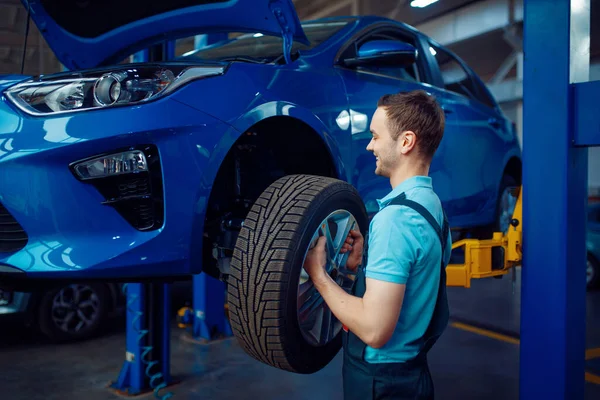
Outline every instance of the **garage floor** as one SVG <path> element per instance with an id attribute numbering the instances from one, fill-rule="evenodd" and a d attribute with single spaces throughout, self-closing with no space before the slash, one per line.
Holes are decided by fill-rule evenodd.
<path id="1" fill-rule="evenodd" d="M 519 279 L 514 296 L 510 279 L 499 280 L 477 281 L 472 289 L 450 288 L 451 310 L 456 318 L 431 353 L 430 362 L 438 399 L 518 399 L 519 344 L 515 334 L 519 327 Z M 15 329 L 7 332 L 5 328 L 0 340 L 0 396 L 3 400 L 40 399 L 48 400 L 79 399 L 91 400 L 124 398 L 109 391 L 106 386 L 109 381 L 117 378 L 125 354 L 125 337 L 122 324 L 102 337 L 78 344 L 55 346 L 44 344 L 31 335 Z M 169 389 L 174 393 L 173 400 L 217 399 L 342 399 L 341 386 L 341 353 L 327 368 L 312 376 L 300 376 L 273 369 L 252 360 L 237 345 L 234 339 L 227 339 L 207 345 L 199 345 L 186 340 L 183 331 L 174 328 L 172 334 L 172 374 L 183 381 Z M 600 399 L 600 292 L 588 293 L 588 351 L 586 393 L 585 399 Z M 155 398 L 150 394 L 143 398 Z"/>

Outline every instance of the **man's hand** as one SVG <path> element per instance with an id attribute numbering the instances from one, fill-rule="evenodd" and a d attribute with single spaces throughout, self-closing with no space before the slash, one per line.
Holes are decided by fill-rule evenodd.
<path id="1" fill-rule="evenodd" d="M 363 257 L 364 239 L 362 235 L 359 230 L 351 230 L 348 235 L 346 240 L 340 251 L 342 253 L 350 252 L 349 256 L 346 263 L 346 268 L 352 271 L 355 271 L 361 263 Z"/>
<path id="2" fill-rule="evenodd" d="M 322 236 L 308 253 L 304 264 L 304 268 L 310 277 L 316 289 L 321 295 L 334 315 L 365 343 L 372 347 L 378 348 L 386 344 L 393 333 L 397 323 L 403 301 L 405 285 L 397 284 L 366 278 L 366 292 L 362 298 L 356 297 L 345 292 L 327 273 L 325 269 L 327 261 L 326 239 Z M 341 251 L 350 253 L 347 264 L 348 269 L 356 269 L 362 260 L 363 246 L 364 239 L 359 231 L 351 231 Z"/>
<path id="3" fill-rule="evenodd" d="M 324 236 L 320 236 L 317 241 L 315 246 L 308 251 L 304 264 L 304 268 L 313 282 L 322 280 L 327 278 L 327 273 L 325 269 L 327 260 L 326 247 L 326 239 Z"/>

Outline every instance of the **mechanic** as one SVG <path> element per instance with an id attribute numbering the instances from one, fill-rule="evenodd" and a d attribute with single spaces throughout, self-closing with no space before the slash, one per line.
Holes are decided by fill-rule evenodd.
<path id="1" fill-rule="evenodd" d="M 344 326 L 343 339 L 344 348 L 343 385 L 345 399 L 432 399 L 434 395 L 433 383 L 427 360 L 427 353 L 447 326 L 449 313 L 447 300 L 445 266 L 449 263 L 452 243 L 441 202 L 433 189 L 429 169 L 432 158 L 442 140 L 445 123 L 444 114 L 434 97 L 421 90 L 384 96 L 379 101 L 370 126 L 372 139 L 366 148 L 376 156 L 375 174 L 389 178 L 392 191 L 379 201 L 379 211 L 371 221 L 367 238 L 367 248 L 363 250 L 365 240 L 359 231 L 350 231 L 341 251 L 349 253 L 346 267 L 357 272 L 352 294 L 346 293 L 326 272 L 326 239 L 321 235 L 314 248 L 309 251 L 304 267 L 319 292 L 333 313 Z"/>

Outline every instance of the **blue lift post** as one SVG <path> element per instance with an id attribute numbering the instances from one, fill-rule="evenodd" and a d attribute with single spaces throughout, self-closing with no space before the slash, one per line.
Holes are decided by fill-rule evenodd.
<path id="1" fill-rule="evenodd" d="M 193 276 L 193 321 L 192 334 L 194 339 L 206 341 L 222 337 L 232 336 L 232 333 L 228 318 L 225 313 L 225 284 L 221 281 L 213 278 L 203 273 Z M 199 35 L 195 37 L 194 46 L 196 50 L 210 45 L 222 40 L 228 39 L 227 33 L 216 33 L 212 34 Z"/>
<path id="2" fill-rule="evenodd" d="M 157 399 L 165 400 L 171 397 L 172 393 L 161 393 L 176 380 L 170 375 L 170 329 L 171 319 L 170 314 L 171 306 L 170 283 L 131 283 L 124 286 L 127 298 L 126 329 L 126 358 L 116 382 L 111 383 L 109 387 L 118 393 L 130 396 L 134 396 L 153 391 Z M 171 42 L 166 42 L 136 53 L 134 57 L 134 62 L 157 61 L 173 58 L 175 51 L 175 44 Z"/>
<path id="3" fill-rule="evenodd" d="M 586 260 L 585 237 L 587 194 L 588 146 L 600 146 L 600 82 L 589 82 L 590 34 L 590 0 L 525 0 L 524 4 L 523 163 L 523 250 L 520 367 L 520 399 L 583 399 L 585 386 L 586 298 Z"/>
<path id="4" fill-rule="evenodd" d="M 223 337 L 232 336 L 231 328 L 225 312 L 225 284 L 221 281 L 211 277 L 204 273 L 193 276 L 193 304 L 194 308 L 193 331 L 193 338 L 207 341 Z"/>

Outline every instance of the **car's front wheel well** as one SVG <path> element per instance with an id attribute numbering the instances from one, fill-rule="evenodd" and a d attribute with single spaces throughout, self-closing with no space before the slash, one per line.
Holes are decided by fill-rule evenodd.
<path id="1" fill-rule="evenodd" d="M 232 253 L 241 224 L 253 203 L 270 184 L 283 176 L 295 174 L 307 174 L 338 178 L 332 157 L 321 136 L 307 124 L 291 117 L 279 116 L 266 119 L 254 125 L 241 135 L 231 147 L 220 167 L 215 178 L 206 213 L 203 246 L 203 271 L 212 276 L 222 278 L 227 272 L 229 259 Z"/>

